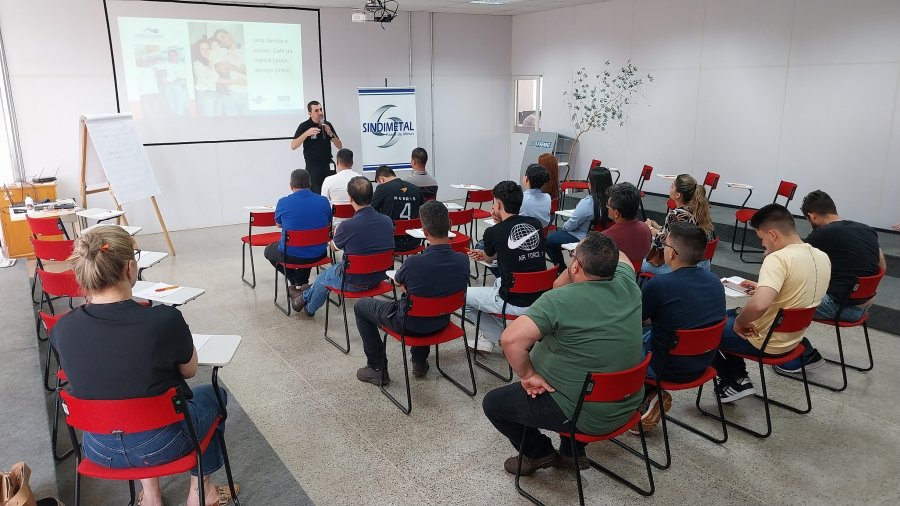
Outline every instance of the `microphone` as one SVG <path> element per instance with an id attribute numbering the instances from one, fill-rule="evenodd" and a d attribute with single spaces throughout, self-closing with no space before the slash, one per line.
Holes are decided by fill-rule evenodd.
<path id="1" fill-rule="evenodd" d="M 325 122 L 324 115 L 320 120 L 319 127 L 320 129 L 323 134 L 324 138 L 328 139 L 328 135 L 325 129 Z"/>

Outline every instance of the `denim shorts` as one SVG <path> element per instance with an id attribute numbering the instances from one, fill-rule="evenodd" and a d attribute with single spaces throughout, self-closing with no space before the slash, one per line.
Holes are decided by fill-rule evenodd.
<path id="1" fill-rule="evenodd" d="M 186 422 L 180 422 L 154 430 L 136 433 L 95 434 L 85 432 L 83 436 L 82 451 L 85 458 L 101 466 L 114 469 L 153 467 L 175 461 L 193 451 L 193 443 Z M 203 439 L 220 413 L 218 405 L 212 385 L 203 385 L 193 388 L 193 398 L 188 401 L 188 409 L 199 439 Z M 204 475 L 209 475 L 221 468 L 224 462 L 218 436 L 214 434 L 203 456 L 203 467 Z M 224 424 L 220 423 L 216 431 L 224 434 Z M 227 393 L 221 389 L 223 401 L 227 403 Z M 192 475 L 197 475 L 196 467 L 190 471 Z"/>

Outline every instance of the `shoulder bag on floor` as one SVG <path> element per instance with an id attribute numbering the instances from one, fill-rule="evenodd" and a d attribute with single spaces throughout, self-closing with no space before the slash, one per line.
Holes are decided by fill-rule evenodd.
<path id="1" fill-rule="evenodd" d="M 0 506 L 36 506 L 36 501 L 32 491 L 29 485 L 29 479 L 31 472 L 30 468 L 23 462 L 19 462 L 13 466 L 11 472 L 0 471 Z"/>

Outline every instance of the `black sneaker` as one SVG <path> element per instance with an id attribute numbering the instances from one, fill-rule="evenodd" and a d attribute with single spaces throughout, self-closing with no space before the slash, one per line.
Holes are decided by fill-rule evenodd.
<path id="1" fill-rule="evenodd" d="M 381 370 L 377 370 L 367 366 L 357 370 L 357 378 L 359 381 L 366 382 L 376 385 L 382 385 L 382 374 Z M 384 384 L 386 385 L 390 383 L 390 378 L 386 371 L 385 372 Z"/>
<path id="2" fill-rule="evenodd" d="M 731 381 L 720 381 L 719 387 L 717 392 L 720 398 L 723 403 L 730 403 L 754 394 L 755 392 L 752 384 L 748 377 L 744 377 Z"/>
<path id="3" fill-rule="evenodd" d="M 815 369 L 820 367 L 826 363 L 825 359 L 821 355 L 816 349 L 813 349 L 809 356 L 804 356 L 780 365 L 774 365 L 773 367 L 777 372 L 789 374 L 799 374 L 802 372 L 800 362 L 802 360 L 807 371 Z"/>
<path id="4" fill-rule="evenodd" d="M 422 363 L 413 361 L 412 363 L 413 367 L 413 376 L 420 379 L 425 377 L 430 367 L 429 363 L 426 361 L 420 362 Z"/>

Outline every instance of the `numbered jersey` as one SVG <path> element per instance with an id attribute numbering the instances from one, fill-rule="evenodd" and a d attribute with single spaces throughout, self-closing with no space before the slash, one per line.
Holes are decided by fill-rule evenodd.
<path id="1" fill-rule="evenodd" d="M 407 220 L 419 217 L 419 208 L 422 203 L 422 194 L 419 188 L 411 183 L 397 178 L 377 186 L 373 196 L 372 207 L 379 212 L 388 216 L 393 220 Z M 411 249 L 419 245 L 421 241 L 410 237 L 395 237 L 397 251 L 403 251 Z"/>

